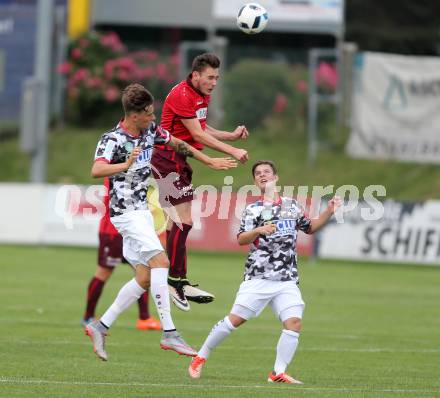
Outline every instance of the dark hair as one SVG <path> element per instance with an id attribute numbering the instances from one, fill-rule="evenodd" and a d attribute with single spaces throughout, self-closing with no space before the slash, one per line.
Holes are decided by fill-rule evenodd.
<path id="1" fill-rule="evenodd" d="M 203 53 L 203 54 L 196 56 L 193 61 L 192 66 L 192 72 L 196 71 L 198 72 L 202 72 L 205 68 L 210 67 L 216 69 L 220 67 L 220 61 L 218 57 L 214 54 L 210 53 Z"/>
<path id="2" fill-rule="evenodd" d="M 125 114 L 129 114 L 133 112 L 138 112 L 153 104 L 154 98 L 150 92 L 142 85 L 137 83 L 133 83 L 124 88 L 122 95 L 122 103 Z"/>
<path id="3" fill-rule="evenodd" d="M 255 170 L 258 166 L 263 165 L 269 165 L 272 169 L 274 175 L 277 175 L 277 170 L 275 165 L 273 161 L 269 160 L 260 160 L 256 162 L 255 162 L 253 166 L 252 167 L 252 174 L 254 178 L 255 176 Z"/>

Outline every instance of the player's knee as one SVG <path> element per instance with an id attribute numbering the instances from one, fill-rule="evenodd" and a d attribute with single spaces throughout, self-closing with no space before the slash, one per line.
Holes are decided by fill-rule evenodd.
<path id="1" fill-rule="evenodd" d="M 102 282 L 106 282 L 110 277 L 114 269 L 101 266 L 98 266 L 94 276 L 98 279 L 102 281 Z"/>
<path id="2" fill-rule="evenodd" d="M 283 323 L 283 325 L 285 329 L 294 331 L 299 333 L 301 331 L 302 323 L 300 318 L 293 317 L 293 318 L 286 319 Z"/>
<path id="3" fill-rule="evenodd" d="M 151 268 L 169 268 L 170 264 L 169 260 L 167 256 L 164 252 L 161 252 L 149 260 L 148 265 Z"/>
<path id="4" fill-rule="evenodd" d="M 170 267 L 170 263 L 168 257 L 165 256 L 161 263 L 161 267 L 164 268 L 168 268 Z"/>
<path id="5" fill-rule="evenodd" d="M 146 267 L 143 265 L 138 265 L 136 268 L 136 272 L 135 279 L 136 281 L 143 289 L 147 290 L 150 284 L 150 270 Z"/>
<path id="6" fill-rule="evenodd" d="M 238 327 L 247 321 L 243 318 L 237 315 L 230 313 L 228 316 L 229 320 L 233 327 L 237 328 Z"/>
<path id="7" fill-rule="evenodd" d="M 164 268 L 169 268 L 170 266 L 170 262 L 168 256 L 164 254 L 166 253 L 162 253 L 158 256 L 157 261 L 157 267 Z"/>
<path id="8" fill-rule="evenodd" d="M 150 286 L 150 280 L 148 279 L 137 278 L 136 280 L 141 287 L 145 290 L 148 290 Z"/>

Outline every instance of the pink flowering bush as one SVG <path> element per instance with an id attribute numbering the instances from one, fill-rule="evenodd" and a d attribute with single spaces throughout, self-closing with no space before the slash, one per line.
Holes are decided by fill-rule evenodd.
<path id="1" fill-rule="evenodd" d="M 179 59 L 178 55 L 162 56 L 156 51 L 146 49 L 133 52 L 129 52 L 116 33 L 106 33 L 90 32 L 70 43 L 68 60 L 58 66 L 58 72 L 66 76 L 66 94 L 67 98 L 66 115 L 68 121 L 75 124 L 86 125 L 103 125 L 114 124 L 122 114 L 122 109 L 120 100 L 122 89 L 129 84 L 135 82 L 142 84 L 154 95 L 156 108 L 159 114 L 164 99 L 168 92 L 178 79 Z"/>

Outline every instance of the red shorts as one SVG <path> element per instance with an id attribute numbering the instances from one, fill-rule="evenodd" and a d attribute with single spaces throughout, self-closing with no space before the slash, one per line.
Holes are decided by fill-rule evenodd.
<path id="1" fill-rule="evenodd" d="M 182 203 L 193 201 L 194 191 L 192 184 L 192 177 L 193 171 L 191 167 L 187 162 L 185 156 L 176 153 L 175 151 L 163 150 L 156 148 L 155 147 L 152 158 L 152 168 L 153 174 L 158 184 L 160 192 L 159 196 L 159 200 L 162 207 L 168 207 L 177 205 Z M 170 181 L 166 180 L 166 177 L 172 172 L 177 173 L 180 178 L 176 181 L 171 182 L 175 187 L 170 186 Z"/>
<path id="2" fill-rule="evenodd" d="M 113 268 L 120 263 L 128 263 L 123 256 L 123 240 L 121 235 L 117 234 L 118 235 L 104 234 L 100 233 L 99 236 L 98 261 L 98 265 L 102 267 L 109 268 Z"/>

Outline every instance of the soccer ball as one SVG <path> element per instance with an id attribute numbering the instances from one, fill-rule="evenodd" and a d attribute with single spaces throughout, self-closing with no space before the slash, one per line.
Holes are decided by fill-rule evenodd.
<path id="1" fill-rule="evenodd" d="M 248 34 L 254 34 L 259 33 L 264 30 L 267 24 L 268 20 L 268 14 L 264 7 L 256 3 L 249 3 L 241 7 L 238 13 L 237 18 L 237 25 L 239 29 Z"/>

